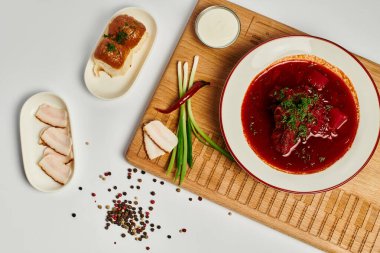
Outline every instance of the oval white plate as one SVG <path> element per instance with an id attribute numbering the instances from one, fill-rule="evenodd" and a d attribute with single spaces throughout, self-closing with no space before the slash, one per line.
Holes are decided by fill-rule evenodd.
<path id="1" fill-rule="evenodd" d="M 38 165 L 38 163 L 42 157 L 45 146 L 39 144 L 40 133 L 43 128 L 48 126 L 36 118 L 35 114 L 40 105 L 44 103 L 66 110 L 68 115 L 70 132 L 72 133 L 70 122 L 70 116 L 69 111 L 65 103 L 61 98 L 54 94 L 49 92 L 42 92 L 34 95 L 25 102 L 21 110 L 20 117 L 20 130 L 21 144 L 24 168 L 27 179 L 32 186 L 37 189 L 44 192 L 50 192 L 58 190 L 68 185 L 72 178 L 75 171 L 75 159 L 69 181 L 64 186 L 56 182 L 45 173 Z M 75 150 L 73 146 L 73 157 L 75 158 Z"/>
<path id="2" fill-rule="evenodd" d="M 144 24 L 146 28 L 147 36 L 144 43 L 138 51 L 133 54 L 132 66 L 125 75 L 112 78 L 102 71 L 98 77 L 93 72 L 94 63 L 92 57 L 94 51 L 104 33 L 101 34 L 101 36 L 95 46 L 87 63 L 84 75 L 85 84 L 90 92 L 95 96 L 101 99 L 108 100 L 117 98 L 125 94 L 133 84 L 137 77 L 144 63 L 150 52 L 156 36 L 157 30 L 156 22 L 152 16 L 143 9 L 135 7 L 128 7 L 118 11 L 113 15 L 103 31 L 106 31 L 108 24 L 118 15 L 126 14 L 133 17 Z"/>
<path id="3" fill-rule="evenodd" d="M 346 50 L 334 43 L 324 39 L 308 36 L 291 36 L 272 40 L 257 47 L 242 58 L 231 73 L 226 83 L 221 97 L 220 110 L 220 119 L 222 132 L 227 145 L 238 164 L 257 179 L 273 187 L 290 192 L 301 193 L 307 193 L 325 191 L 339 186 L 345 183 L 355 176 L 365 165 L 373 153 L 379 138 L 380 111 L 378 94 L 373 81 L 366 70 L 357 59 Z M 318 173 L 302 175 L 289 174 L 272 168 L 260 159 L 250 147 L 244 136 L 241 117 L 241 108 L 244 96 L 252 80 L 271 63 L 284 57 L 298 54 L 310 54 L 321 58 L 341 69 L 351 80 L 357 94 L 360 110 L 360 119 L 357 133 L 352 146 L 342 158 L 328 168 Z"/>

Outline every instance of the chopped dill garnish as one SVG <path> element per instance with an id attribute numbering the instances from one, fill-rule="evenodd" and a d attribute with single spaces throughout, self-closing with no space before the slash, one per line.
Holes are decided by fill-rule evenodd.
<path id="1" fill-rule="evenodd" d="M 315 122 L 315 118 L 311 112 L 310 114 L 310 108 L 315 105 L 319 98 L 319 96 L 315 94 L 311 96 L 307 94 L 303 93 L 297 93 L 290 96 L 286 98 L 284 97 L 282 101 L 281 100 L 282 95 L 284 96 L 286 88 L 279 90 L 279 98 L 280 106 L 285 110 L 282 116 L 282 123 L 285 123 L 286 126 L 293 130 L 297 132 L 298 137 L 306 138 L 308 133 L 308 129 L 306 125 L 300 123 L 311 123 Z"/>
<path id="2" fill-rule="evenodd" d="M 115 37 L 115 41 L 119 44 L 123 44 L 128 37 L 128 34 L 121 30 L 119 30 L 116 35 Z"/>
<path id="3" fill-rule="evenodd" d="M 112 52 L 116 51 L 116 48 L 114 44 L 112 43 L 107 43 L 106 48 L 107 46 L 107 50 L 108 52 Z"/>
<path id="4" fill-rule="evenodd" d="M 307 129 L 306 125 L 303 125 L 303 124 L 299 126 L 298 131 L 298 136 L 302 138 L 306 138 L 307 136 L 308 129 Z"/>

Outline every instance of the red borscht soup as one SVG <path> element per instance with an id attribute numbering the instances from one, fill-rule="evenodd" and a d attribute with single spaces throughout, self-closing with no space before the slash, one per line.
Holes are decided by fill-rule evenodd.
<path id="1" fill-rule="evenodd" d="M 295 58 L 290 60 L 281 61 L 272 65 L 261 73 L 253 80 L 246 93 L 242 104 L 241 115 L 244 133 L 250 146 L 260 158 L 272 167 L 290 173 L 302 174 L 318 172 L 326 168 L 342 157 L 351 146 L 356 134 L 358 126 L 358 109 L 356 95 L 348 78 L 338 69 L 318 58 L 318 62 L 303 58 L 299 59 Z"/>

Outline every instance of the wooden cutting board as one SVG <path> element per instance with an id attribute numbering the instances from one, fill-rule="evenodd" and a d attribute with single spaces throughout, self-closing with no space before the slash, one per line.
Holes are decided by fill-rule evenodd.
<path id="1" fill-rule="evenodd" d="M 269 187 L 253 179 L 243 170 L 212 149 L 194 139 L 193 146 L 194 167 L 188 171 L 183 187 L 199 195 L 287 234 L 327 251 L 340 252 L 380 252 L 380 219 L 379 215 L 380 205 L 380 185 L 379 181 L 380 169 L 380 147 L 376 149 L 374 156 L 361 173 L 348 183 L 337 189 L 324 193 L 304 195 L 289 194 Z M 256 13 L 226 1 L 214 0 L 200 0 L 194 11 L 166 69 L 149 106 L 145 113 L 125 157 L 130 163 L 172 183 L 172 176 L 165 176 L 165 170 L 168 160 L 168 154 L 153 161 L 148 160 L 143 145 L 142 124 L 154 119 L 160 120 L 174 131 L 177 124 L 177 113 L 166 115 L 158 113 L 153 107 L 165 108 L 177 99 L 176 61 L 191 61 L 195 53 L 201 56 L 196 78 L 210 81 L 213 85 L 204 89 L 192 99 L 193 111 L 196 119 L 205 132 L 209 134 L 217 143 L 224 145 L 219 126 L 218 111 L 220 94 L 225 81 L 232 68 L 248 50 L 265 41 L 281 36 L 303 34 L 302 32 Z M 199 42 L 194 31 L 194 21 L 200 11 L 211 5 L 225 5 L 236 12 L 241 22 L 241 33 L 237 41 L 230 47 L 223 49 L 210 49 Z M 380 65 L 358 56 L 360 60 L 370 72 L 378 88 L 380 84 Z"/>

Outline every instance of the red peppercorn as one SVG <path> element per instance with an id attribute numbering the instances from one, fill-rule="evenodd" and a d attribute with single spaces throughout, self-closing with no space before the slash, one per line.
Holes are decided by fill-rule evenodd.
<path id="1" fill-rule="evenodd" d="M 91 193 L 91 196 L 94 197 L 97 195 L 95 193 Z"/>
<path id="2" fill-rule="evenodd" d="M 151 205 L 152 204 L 155 204 L 155 200 L 150 200 Z"/>

